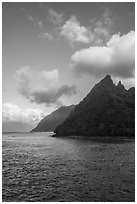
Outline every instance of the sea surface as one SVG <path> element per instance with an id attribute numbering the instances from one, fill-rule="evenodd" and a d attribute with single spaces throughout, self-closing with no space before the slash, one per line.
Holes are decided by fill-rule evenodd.
<path id="1" fill-rule="evenodd" d="M 81 202 L 128 202 L 135 201 L 135 180 L 134 176 L 135 172 L 134 165 L 135 148 L 134 144 L 134 140 L 117 141 L 99 140 L 98 141 L 94 140 L 75 138 L 60 138 L 50 137 L 48 133 L 11 133 L 9 134 L 3 134 L 2 142 L 3 146 L 2 153 L 3 151 L 2 162 L 3 167 L 2 170 L 2 201 L 27 202 L 29 201 L 34 202 L 57 202 L 61 201 L 74 202 L 76 201 Z"/>

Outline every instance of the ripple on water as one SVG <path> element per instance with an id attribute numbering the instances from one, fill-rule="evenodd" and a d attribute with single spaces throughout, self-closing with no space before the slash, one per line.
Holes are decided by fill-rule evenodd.
<path id="1" fill-rule="evenodd" d="M 68 201 L 73 202 L 78 201 L 101 202 L 105 201 L 116 202 L 129 202 L 134 201 L 135 197 L 134 190 L 135 192 L 134 183 L 134 141 L 122 143 L 107 143 L 88 140 L 64 138 L 54 138 L 50 137 L 45 133 L 29 134 L 13 134 L 3 135 L 3 181 L 3 187 L 2 191 L 3 201 L 30 201 L 34 202 L 57 201 Z"/>

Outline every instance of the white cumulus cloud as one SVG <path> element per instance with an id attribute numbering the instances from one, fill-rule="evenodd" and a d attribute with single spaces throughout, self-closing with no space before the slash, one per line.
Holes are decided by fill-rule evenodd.
<path id="1" fill-rule="evenodd" d="M 24 110 L 23 110 L 16 105 L 17 104 L 9 103 L 4 103 L 2 106 L 2 120 L 5 122 L 11 121 L 14 122 L 31 123 L 39 122 L 44 116 L 44 114 L 42 110 L 40 109 L 32 109 L 28 108 Z"/>
<path id="2" fill-rule="evenodd" d="M 67 20 L 61 28 L 60 26 L 60 35 L 67 39 L 72 46 L 75 43 L 82 43 L 96 45 L 103 45 L 110 39 L 113 32 L 114 22 L 112 19 L 110 9 L 106 8 L 102 15 L 100 19 L 90 19 L 90 25 L 88 26 L 83 26 L 77 19 L 75 15 L 71 16 L 70 19 Z"/>
<path id="3" fill-rule="evenodd" d="M 77 20 L 76 16 L 72 15 L 74 16 L 70 16 L 72 17 L 67 21 L 66 22 L 62 27 L 60 32 L 60 36 L 61 35 L 68 39 L 70 43 L 77 42 L 89 43 L 91 41 L 92 37 L 90 31 L 85 27 L 79 24 L 81 23 Z"/>
<path id="4" fill-rule="evenodd" d="M 91 74 L 97 76 L 99 76 L 103 74 L 111 74 L 115 76 L 121 76 L 119 77 L 129 78 L 134 77 L 135 59 L 135 31 L 131 31 L 125 35 L 121 36 L 118 34 L 113 35 L 109 41 L 107 42 L 106 46 L 93 46 L 86 49 L 83 49 L 78 51 L 72 55 L 71 60 L 71 66 L 77 75 L 86 74 Z"/>

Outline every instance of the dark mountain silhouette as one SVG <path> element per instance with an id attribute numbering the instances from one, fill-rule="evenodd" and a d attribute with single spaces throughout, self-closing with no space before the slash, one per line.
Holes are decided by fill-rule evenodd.
<path id="1" fill-rule="evenodd" d="M 72 106 L 63 106 L 53 112 L 49 115 L 44 118 L 38 123 L 37 127 L 30 131 L 33 132 L 45 132 L 54 131 L 56 127 L 64 121 L 69 115 L 73 109 L 74 109 L 75 105 L 70 105 Z"/>
<path id="2" fill-rule="evenodd" d="M 79 103 L 64 122 L 55 129 L 56 136 L 69 136 L 73 135 L 80 136 L 129 136 L 133 137 L 135 134 L 135 88 L 131 88 L 127 91 L 120 81 L 117 86 L 113 82 L 110 76 L 108 74 L 104 79 L 94 86 L 87 96 Z"/>

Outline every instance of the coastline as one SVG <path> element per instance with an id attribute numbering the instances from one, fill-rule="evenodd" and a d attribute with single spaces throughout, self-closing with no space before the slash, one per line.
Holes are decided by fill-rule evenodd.
<path id="1" fill-rule="evenodd" d="M 77 135 L 79 136 L 75 135 L 65 136 L 61 136 L 54 134 L 49 136 L 52 136 L 50 137 L 61 138 L 79 139 L 86 140 L 91 140 L 101 142 L 131 142 L 135 141 L 135 138 L 134 137 L 130 137 L 116 136 L 112 136 L 114 137 L 110 136 L 104 136 L 106 137 L 102 136 L 83 136 Z"/>

